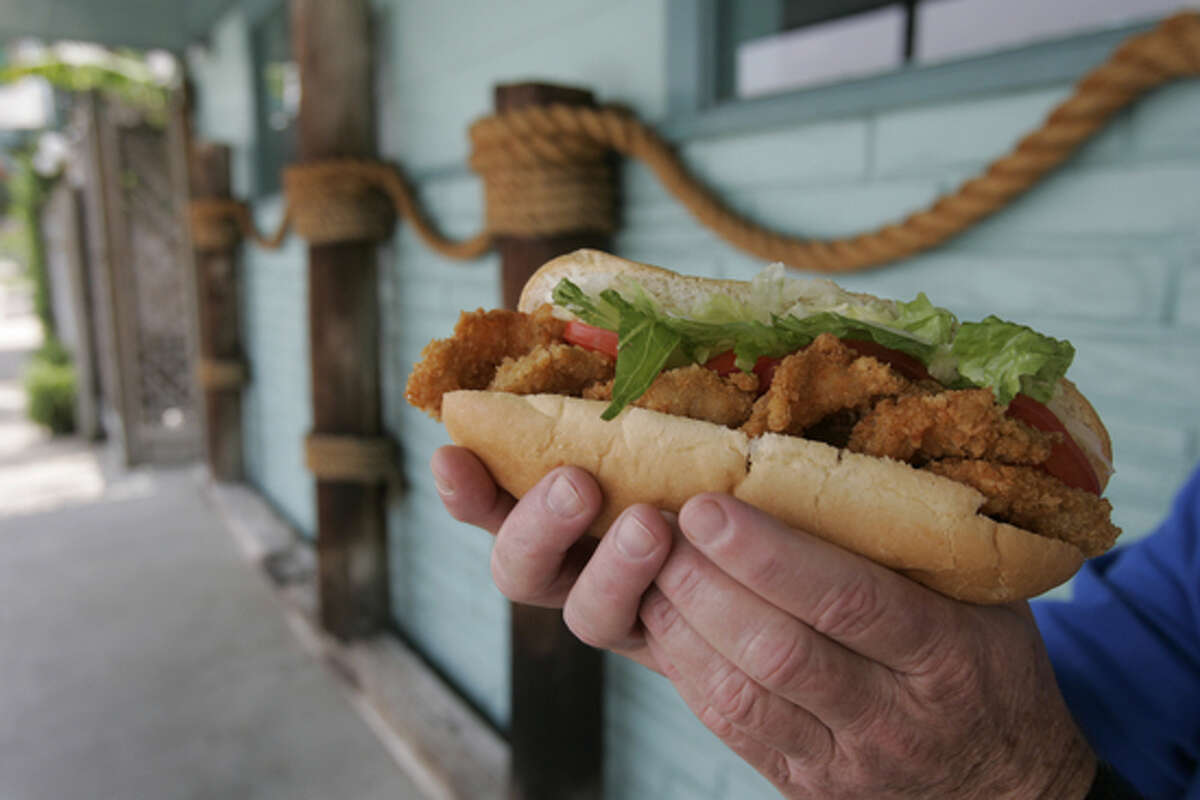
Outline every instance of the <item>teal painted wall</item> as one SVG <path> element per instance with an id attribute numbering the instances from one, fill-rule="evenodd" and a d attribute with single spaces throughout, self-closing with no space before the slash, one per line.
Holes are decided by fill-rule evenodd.
<path id="1" fill-rule="evenodd" d="M 921 290 L 970 319 L 996 312 L 1072 340 L 1080 353 L 1070 375 L 1098 407 L 1114 437 L 1117 471 L 1108 494 L 1129 540 L 1150 529 L 1200 452 L 1200 217 L 1200 82 L 1162 89 L 1120 117 L 1070 164 L 1012 207 L 935 253 L 842 280 L 850 288 L 906 298 Z M 493 15 L 490 3 L 378 0 L 381 151 L 418 177 L 417 188 L 432 217 L 451 235 L 473 234 L 483 220 L 479 183 L 465 168 L 467 124 L 490 110 L 492 84 L 534 78 L 588 85 L 604 100 L 626 103 L 650 122 L 663 119 L 666 106 L 666 2 L 527 2 Z M 408 492 L 389 508 L 394 610 L 400 628 L 452 682 L 502 727 L 508 719 L 507 606 L 488 578 L 489 537 L 445 517 L 427 470 L 429 454 L 447 439 L 440 426 L 403 404 L 403 383 L 425 342 L 448 333 L 459 310 L 495 305 L 499 293 L 494 256 L 463 264 L 437 258 L 403 228 L 382 255 L 380 300 L 384 315 L 382 351 L 386 428 L 400 443 Z M 815 236 L 851 234 L 902 217 L 952 187 L 1008 148 L 1070 90 L 1066 84 L 680 143 L 684 157 L 738 207 L 784 229 Z M 312 530 L 312 488 L 298 455 L 309 418 L 302 255 L 294 243 L 280 254 L 245 253 L 245 312 L 254 384 L 247 396 L 247 458 L 253 481 L 302 528 Z M 609 668 L 607 777 L 609 797 L 697 800 L 772 797 L 772 790 L 697 724 L 663 679 L 613 657 Z M 624 167 L 624 226 L 615 244 L 622 255 L 712 276 L 749 277 L 761 266 L 701 229 L 637 164 Z M 244 19 L 236 11 L 224 18 L 199 66 L 202 131 L 237 145 L 239 186 L 247 187 L 252 140 Z M 274 221 L 278 203 L 257 204 L 262 222 Z"/>

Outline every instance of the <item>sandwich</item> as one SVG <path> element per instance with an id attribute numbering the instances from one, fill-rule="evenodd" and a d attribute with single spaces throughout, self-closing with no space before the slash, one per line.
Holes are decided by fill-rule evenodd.
<path id="1" fill-rule="evenodd" d="M 994 316 L 965 323 L 921 294 L 905 303 L 847 291 L 828 280 L 791 277 L 774 264 L 749 282 L 692 277 L 592 250 L 579 250 L 546 263 L 525 285 L 517 310 L 463 312 L 451 337 L 430 342 L 407 382 L 407 401 L 443 422 L 453 441 L 476 452 L 501 487 L 519 498 L 552 468 L 569 463 L 590 470 L 604 491 L 604 506 L 590 531 L 599 537 L 628 505 L 647 502 L 672 512 L 700 491 L 728 492 L 795 527 L 878 562 L 951 597 L 978 603 L 1003 603 L 1037 595 L 1069 579 L 1086 559 L 1110 549 L 1119 534 L 1103 491 L 1112 473 L 1111 441 L 1096 412 L 1065 374 L 1075 354 L 1071 344 Z"/>

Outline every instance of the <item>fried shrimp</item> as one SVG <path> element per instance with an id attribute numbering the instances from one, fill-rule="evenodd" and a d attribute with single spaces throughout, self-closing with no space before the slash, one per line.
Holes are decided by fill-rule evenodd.
<path id="1" fill-rule="evenodd" d="M 544 306 L 532 314 L 502 310 L 462 312 L 451 338 L 433 341 L 424 348 L 421 359 L 412 372 L 406 388 L 406 397 L 410 403 L 439 418 L 443 393 L 462 389 L 486 389 L 504 359 L 523 356 L 537 346 L 560 342 L 565 323 L 553 317 L 550 306 Z"/>
<path id="2" fill-rule="evenodd" d="M 757 378 L 736 371 L 726 378 L 699 365 L 689 366 L 665 371 L 658 376 L 649 388 L 633 405 L 650 410 L 707 421 L 730 427 L 740 426 L 749 417 L 754 401 Z M 584 396 L 590 399 L 611 400 L 612 386 L 611 381 L 585 391 Z"/>
<path id="3" fill-rule="evenodd" d="M 611 380 L 614 370 L 614 361 L 605 355 L 576 346 L 558 343 L 549 345 L 538 345 L 527 354 L 514 358 L 506 358 L 500 365 L 488 386 L 488 390 L 522 394 L 547 393 L 580 396 L 586 388 L 598 382 Z"/>
<path id="4" fill-rule="evenodd" d="M 995 404 L 991 390 L 971 389 L 933 393 L 920 393 L 880 400 L 854 427 L 847 446 L 851 451 L 906 461 L 953 457 L 988 460 L 1008 464 L 1031 465 L 1043 463 L 1050 456 L 1052 445 L 1061 437 L 1039 431 L 1022 422 L 1005 416 L 1003 409 Z"/>
<path id="5" fill-rule="evenodd" d="M 973 460 L 947 459 L 928 463 L 924 469 L 976 488 L 986 498 L 981 513 L 1047 537 L 1061 540 L 1076 546 L 1088 557 L 1099 555 L 1112 546 L 1121 531 L 1110 520 L 1112 508 L 1109 501 L 1086 491 L 1069 487 L 1039 469 Z"/>
<path id="6" fill-rule="evenodd" d="M 776 370 L 769 390 L 756 402 L 751 415 L 742 430 L 752 437 L 771 432 L 799 435 L 828 416 L 849 409 L 866 409 L 872 400 L 881 396 L 896 395 L 908 390 L 911 384 L 885 364 L 870 356 L 860 356 L 831 334 L 826 333 L 819 336 L 806 348 L 783 359 Z"/>

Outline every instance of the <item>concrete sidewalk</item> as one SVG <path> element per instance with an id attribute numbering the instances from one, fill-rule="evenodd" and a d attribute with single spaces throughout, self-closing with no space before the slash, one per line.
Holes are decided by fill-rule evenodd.
<path id="1" fill-rule="evenodd" d="M 51 440 L 24 421 L 18 371 L 30 346 L 27 320 L 0 305 L 0 800 L 171 800 L 175 798 L 412 799 L 423 797 L 353 707 L 330 670 L 301 646 L 264 578 L 239 552 L 195 470 L 141 471 L 111 479 L 94 450 L 71 440 Z"/>
<path id="2" fill-rule="evenodd" d="M 300 647 L 264 580 L 242 559 L 191 473 L 156 473 L 151 491 L 141 498 L 86 503 L 60 511 L 0 519 L 0 796 L 6 800 L 94 798 L 415 798 L 421 797 L 343 695 L 329 672 Z"/>

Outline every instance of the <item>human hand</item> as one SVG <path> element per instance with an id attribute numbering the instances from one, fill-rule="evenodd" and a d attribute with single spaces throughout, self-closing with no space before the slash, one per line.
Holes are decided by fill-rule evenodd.
<path id="1" fill-rule="evenodd" d="M 686 503 L 677 520 L 686 541 L 675 544 L 640 612 L 649 653 L 702 722 L 790 798 L 1083 798 L 1095 771 L 1095 758 L 1065 706 L 1028 605 L 976 606 L 953 601 L 869 561 L 794 529 L 726 495 L 700 495 Z"/>
<path id="2" fill-rule="evenodd" d="M 447 446 L 436 451 L 430 463 L 443 504 L 453 517 L 491 532 L 497 537 L 492 555 L 492 574 L 498 588 L 513 602 L 563 609 L 565 622 L 575 635 L 589 645 L 617 652 L 657 671 L 661 671 L 647 650 L 638 615 L 641 599 L 667 558 L 674 533 L 670 517 L 648 505 L 627 508 L 600 542 L 585 533 L 600 508 L 601 492 L 591 474 L 569 466 L 552 471 L 518 501 L 498 488 L 484 465 L 467 449 Z"/>
<path id="3" fill-rule="evenodd" d="M 619 652 L 668 676 L 696 715 L 737 753 L 790 797 L 943 797 L 947 798 L 1084 797 L 1096 760 L 1065 708 L 1027 604 L 981 608 L 952 601 L 873 563 L 791 528 L 727 496 L 702 494 L 685 505 L 678 520 L 683 537 L 673 530 L 675 519 L 644 505 L 628 509 L 599 544 L 584 534 L 599 507 L 600 491 L 588 473 L 571 467 L 553 471 L 518 502 L 497 488 L 481 462 L 462 448 L 442 448 L 431 462 L 444 503 L 453 516 L 497 534 L 491 569 L 500 590 L 515 601 L 562 608 L 568 625 L 583 642 Z M 714 508 L 723 512 L 714 538 L 701 536 Z"/>

